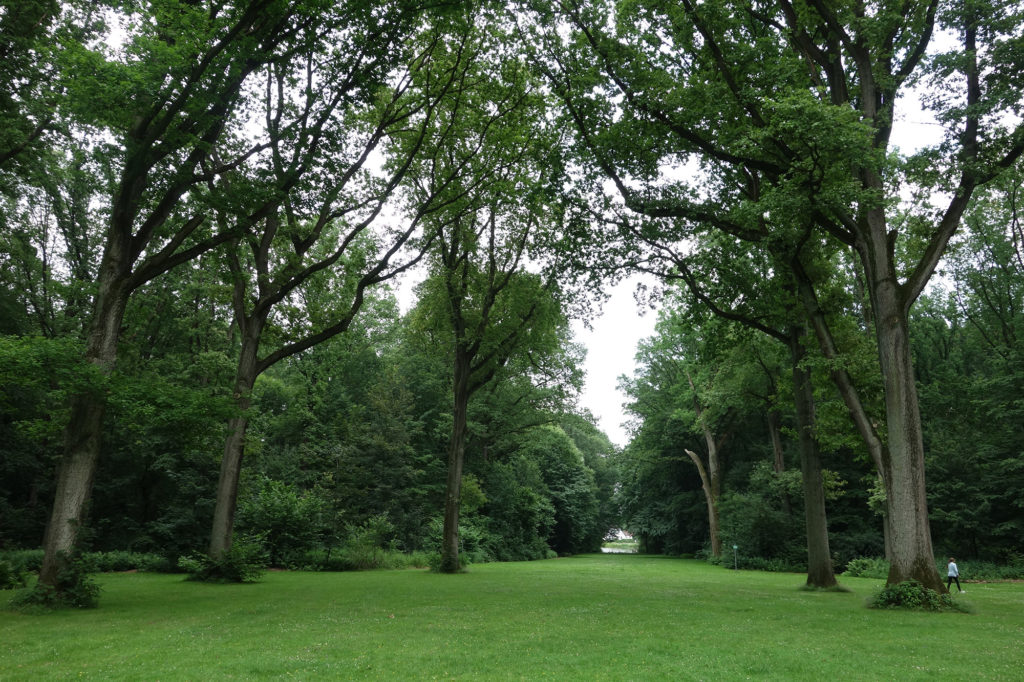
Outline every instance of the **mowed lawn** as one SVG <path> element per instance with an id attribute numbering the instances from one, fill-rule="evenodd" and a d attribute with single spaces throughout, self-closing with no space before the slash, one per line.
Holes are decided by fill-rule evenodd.
<path id="1" fill-rule="evenodd" d="M 800 591 L 804 576 L 727 570 L 696 561 L 626 555 L 594 555 L 548 561 L 476 565 L 463 575 L 436 575 L 422 570 L 333 573 L 271 572 L 259 584 L 222 586 L 190 583 L 175 575 L 109 574 L 98 577 L 104 589 L 99 609 L 39 615 L 0 612 L 0 680 L 94 679 L 99 680 L 347 679 L 612 680 L 828 680 L 1024 679 L 1024 584 L 966 584 L 966 596 L 976 612 L 935 614 L 870 610 L 864 604 L 881 580 L 845 579 L 850 594 Z M 12 592 L 0 592 L 4 604 Z"/>

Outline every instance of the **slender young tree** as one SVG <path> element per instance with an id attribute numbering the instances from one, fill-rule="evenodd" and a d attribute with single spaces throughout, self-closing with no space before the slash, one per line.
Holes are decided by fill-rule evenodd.
<path id="1" fill-rule="evenodd" d="M 451 342 L 453 422 L 448 448 L 448 468 L 441 564 L 444 573 L 459 570 L 458 522 L 469 404 L 471 396 L 494 379 L 515 354 L 552 346 L 553 333 L 560 327 L 562 295 L 552 258 L 539 249 L 561 219 L 554 192 L 560 174 L 559 137 L 545 118 L 545 101 L 522 62 L 508 50 L 512 36 L 502 11 L 482 6 L 464 15 L 467 40 L 452 45 L 452 58 L 466 59 L 473 67 L 463 72 L 460 89 L 454 89 L 437 116 L 435 141 L 410 173 L 414 186 L 413 197 L 435 196 L 437 209 L 428 216 L 436 236 L 431 255 L 432 276 L 424 285 L 429 307 L 445 325 L 445 335 Z M 457 178 L 439 188 L 438 179 Z"/>

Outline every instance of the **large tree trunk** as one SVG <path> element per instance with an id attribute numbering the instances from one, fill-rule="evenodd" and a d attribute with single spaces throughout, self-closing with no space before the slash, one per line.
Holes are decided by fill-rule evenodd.
<path id="1" fill-rule="evenodd" d="M 56 587 L 58 574 L 62 567 L 63 559 L 75 550 L 80 530 L 86 521 L 86 513 L 99 457 L 106 405 L 105 393 L 101 390 L 82 392 L 72 398 L 70 419 L 64 433 L 64 454 L 60 465 L 53 506 L 43 541 L 44 555 L 39 577 L 40 584 Z M 124 251 L 116 241 L 105 252 L 99 275 L 99 283 L 85 358 L 99 367 L 105 375 L 109 375 L 115 364 L 120 331 L 129 294 L 131 289 L 124 265 Z"/>
<path id="2" fill-rule="evenodd" d="M 244 320 L 239 323 L 242 330 L 242 346 L 236 371 L 234 391 L 238 414 L 229 421 L 229 431 L 225 445 L 217 488 L 215 508 L 208 554 L 212 560 L 220 560 L 231 547 L 241 471 L 243 463 L 248 416 L 247 412 L 251 403 L 251 392 L 259 372 L 257 357 L 262 329 L 264 325 L 263 320 Z"/>
<path id="3" fill-rule="evenodd" d="M 888 442 L 881 472 L 886 492 L 886 518 L 891 549 L 890 568 L 887 584 L 891 585 L 913 579 L 940 593 L 945 593 L 946 589 L 936 568 L 927 507 L 923 440 L 918 399 L 912 366 L 907 317 L 893 282 L 881 282 L 875 289 L 876 334 L 884 386 Z"/>
<path id="4" fill-rule="evenodd" d="M 914 292 L 900 285 L 883 209 L 873 208 L 865 211 L 855 246 L 865 273 L 866 285 L 872 306 L 878 352 L 883 382 L 887 432 L 887 447 L 880 452 L 879 470 L 885 487 L 886 499 L 885 521 L 889 532 L 890 568 L 887 584 L 891 585 L 913 579 L 940 593 L 947 591 L 937 570 L 932 545 L 926 495 L 923 436 L 909 340 L 909 310 Z M 882 188 L 882 181 L 874 173 L 864 172 L 865 187 Z"/>
<path id="5" fill-rule="evenodd" d="M 833 587 L 837 584 L 832 565 L 828 534 L 824 489 L 819 451 L 814 431 L 815 420 L 813 388 L 810 371 L 799 366 L 805 352 L 798 333 L 793 333 L 790 339 L 794 400 L 801 466 L 804 500 L 808 558 L 807 586 L 821 588 Z"/>
<path id="6" fill-rule="evenodd" d="M 461 494 L 461 482 L 464 459 L 467 424 L 467 413 L 470 394 L 469 385 L 469 361 L 464 351 L 457 347 L 455 357 L 453 376 L 454 380 L 453 425 L 448 451 L 448 472 L 440 566 L 439 571 L 445 573 L 456 573 L 459 569 L 459 534 L 458 530 Z"/>

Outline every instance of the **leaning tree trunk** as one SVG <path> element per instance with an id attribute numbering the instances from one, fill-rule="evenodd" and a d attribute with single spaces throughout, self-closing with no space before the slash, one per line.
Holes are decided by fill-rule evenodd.
<path id="1" fill-rule="evenodd" d="M 794 398 L 803 487 L 808 560 L 807 586 L 821 588 L 834 587 L 837 583 L 832 565 L 827 526 L 825 498 L 820 455 L 814 431 L 815 420 L 813 388 L 810 371 L 800 366 L 804 353 L 799 334 L 794 332 L 790 339 Z"/>
<path id="2" fill-rule="evenodd" d="M 64 433 L 64 453 L 60 466 L 53 505 L 43 542 L 44 556 L 39 576 L 39 583 L 55 587 L 64 559 L 74 551 L 80 530 L 85 522 L 87 507 L 99 458 L 106 405 L 105 393 L 101 390 L 82 392 L 72 398 L 70 419 Z M 115 242 L 105 253 L 99 276 L 99 283 L 85 357 L 108 376 L 116 362 L 119 335 L 130 290 L 129 278 L 124 272 L 122 251 Z"/>
<path id="3" fill-rule="evenodd" d="M 453 425 L 448 451 L 448 469 L 440 566 L 439 571 L 445 573 L 456 573 L 459 569 L 459 518 L 461 494 L 461 483 L 466 441 L 468 404 L 470 395 L 469 382 L 469 360 L 464 351 L 456 349 L 453 376 L 454 380 Z"/>
<path id="4" fill-rule="evenodd" d="M 711 545 L 712 556 L 721 557 L 722 547 L 719 526 L 718 497 L 717 491 L 720 487 L 715 479 L 714 468 L 710 473 L 705 466 L 698 454 L 688 449 L 684 449 L 697 468 L 702 482 L 702 487 L 705 497 L 708 513 L 709 532 Z"/>
<path id="5" fill-rule="evenodd" d="M 235 513 L 237 509 L 238 490 L 244 454 L 249 409 L 251 402 L 251 393 L 259 372 L 257 357 L 263 322 L 250 320 L 242 323 L 242 344 L 234 387 L 234 396 L 238 412 L 228 423 L 229 430 L 225 445 L 217 488 L 215 508 L 208 554 L 212 560 L 220 560 L 232 546 Z"/>

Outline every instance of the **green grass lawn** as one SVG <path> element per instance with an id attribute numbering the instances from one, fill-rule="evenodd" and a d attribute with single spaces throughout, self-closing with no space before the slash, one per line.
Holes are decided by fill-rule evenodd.
<path id="1" fill-rule="evenodd" d="M 36 615 L 0 611 L 0 680 L 92 679 L 97 680 L 341 679 L 484 679 L 731 680 L 735 679 L 848 680 L 1024 679 L 1024 584 L 965 584 L 974 613 L 935 614 L 869 610 L 863 604 L 882 585 L 880 580 L 844 579 L 850 593 L 802 592 L 803 575 L 729 571 L 697 561 L 610 554 L 535 562 L 476 565 L 463 575 L 439 575 L 420 570 L 337 573 L 274 572 L 258 584 L 221 586 L 185 582 L 180 575 L 108 574 L 99 577 L 104 589 L 99 609 Z M 0 592 L 4 604 L 12 593 Z"/>

